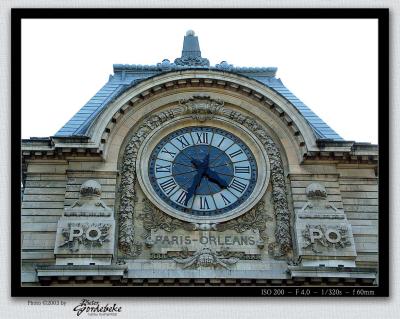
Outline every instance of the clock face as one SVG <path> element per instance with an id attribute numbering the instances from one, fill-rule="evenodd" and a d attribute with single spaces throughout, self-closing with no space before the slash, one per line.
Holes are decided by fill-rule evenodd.
<path id="1" fill-rule="evenodd" d="M 184 213 L 191 216 L 223 216 L 239 206 L 249 198 L 253 192 L 257 181 L 257 164 L 253 154 L 243 141 L 231 133 L 218 128 L 199 126 L 193 126 L 177 130 L 161 140 L 151 152 L 148 169 L 149 180 L 154 191 L 162 201 L 175 211 Z"/>

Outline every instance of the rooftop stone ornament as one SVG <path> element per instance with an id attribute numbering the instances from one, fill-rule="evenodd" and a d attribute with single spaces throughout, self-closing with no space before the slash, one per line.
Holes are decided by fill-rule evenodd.
<path id="1" fill-rule="evenodd" d="M 97 181 L 93 180 L 88 180 L 81 185 L 80 192 L 80 196 L 83 197 L 100 197 L 101 195 L 101 186 Z"/>
<path id="2" fill-rule="evenodd" d="M 327 198 L 327 194 L 326 190 L 324 186 L 318 183 L 313 183 L 309 185 L 308 185 L 306 189 L 306 193 L 308 198 L 311 199 L 325 199 Z"/>
<path id="3" fill-rule="evenodd" d="M 81 185 L 79 193 L 79 199 L 74 202 L 71 206 L 66 208 L 64 212 L 64 216 L 112 216 L 112 209 L 105 204 L 101 199 L 101 194 L 102 192 L 100 183 L 94 180 L 87 180 Z"/>
<path id="4" fill-rule="evenodd" d="M 183 45 L 182 54 L 180 58 L 175 59 L 174 63 L 179 66 L 186 66 L 191 67 L 195 66 L 200 67 L 205 67 L 209 68 L 210 64 L 209 60 L 205 58 L 202 58 L 199 43 L 198 38 L 193 30 L 188 30 L 185 35 Z"/>

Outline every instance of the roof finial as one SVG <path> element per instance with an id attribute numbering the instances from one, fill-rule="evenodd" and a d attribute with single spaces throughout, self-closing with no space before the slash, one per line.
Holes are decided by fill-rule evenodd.
<path id="1" fill-rule="evenodd" d="M 188 30 L 184 38 L 182 53 L 181 58 L 174 59 L 175 64 L 185 66 L 204 66 L 209 67 L 209 63 L 208 59 L 202 58 L 199 43 L 198 38 L 193 30 Z"/>

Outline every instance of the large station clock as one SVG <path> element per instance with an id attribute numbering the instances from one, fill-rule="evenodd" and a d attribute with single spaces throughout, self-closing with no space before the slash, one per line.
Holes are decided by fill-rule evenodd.
<path id="1" fill-rule="evenodd" d="M 267 157 L 252 139 L 249 132 L 247 136 L 241 131 L 209 125 L 188 125 L 181 128 L 170 128 L 161 134 L 151 137 L 142 150 L 138 170 L 140 174 L 139 179 L 146 193 L 161 210 L 183 220 L 197 222 L 216 222 L 235 217 L 247 211 L 265 189 L 268 182 L 269 168 Z"/>

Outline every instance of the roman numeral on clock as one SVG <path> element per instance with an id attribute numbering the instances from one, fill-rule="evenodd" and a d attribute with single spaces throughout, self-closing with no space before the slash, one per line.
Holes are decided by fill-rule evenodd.
<path id="1" fill-rule="evenodd" d="M 229 187 L 239 192 L 239 193 L 243 193 L 246 188 L 246 184 L 236 179 L 233 179 L 233 180 L 230 186 Z"/>
<path id="2" fill-rule="evenodd" d="M 250 173 L 250 166 L 235 166 L 234 169 L 235 173 Z"/>
<path id="3" fill-rule="evenodd" d="M 243 153 L 243 150 L 240 149 L 236 151 L 229 154 L 227 154 L 231 157 L 229 158 L 233 158 Z"/>
<path id="4" fill-rule="evenodd" d="M 196 138 L 197 136 L 196 143 L 197 144 L 206 144 L 210 143 L 208 141 L 208 134 L 207 132 L 201 133 L 196 132 Z"/>
<path id="5" fill-rule="evenodd" d="M 219 143 L 217 147 L 220 147 L 225 139 L 225 137 L 223 137 Z"/>
<path id="6" fill-rule="evenodd" d="M 172 178 L 169 179 L 161 183 L 160 182 L 160 186 L 164 192 L 168 195 L 177 187 L 177 185 L 174 179 Z"/>
<path id="7" fill-rule="evenodd" d="M 156 172 L 165 172 L 170 173 L 171 171 L 171 165 L 167 165 L 165 166 L 157 164 L 156 165 Z"/>
<path id="8" fill-rule="evenodd" d="M 187 195 L 188 193 L 186 191 L 182 190 L 177 199 L 176 202 L 182 205 L 185 205 L 186 207 L 186 201 Z"/>
<path id="9" fill-rule="evenodd" d="M 231 201 L 227 198 L 221 193 L 221 196 L 223 200 L 225 205 L 231 204 Z"/>
<path id="10" fill-rule="evenodd" d="M 176 153 L 176 152 L 171 151 L 165 148 L 160 152 L 168 154 L 173 158 L 175 157 Z"/>
<path id="11" fill-rule="evenodd" d="M 190 145 L 190 143 L 186 138 L 185 136 L 180 136 L 176 138 L 177 141 L 181 143 L 181 148 L 184 148 Z"/>
<path id="12" fill-rule="evenodd" d="M 200 209 L 203 210 L 208 209 L 210 208 L 206 197 L 201 197 L 200 195 Z"/>

